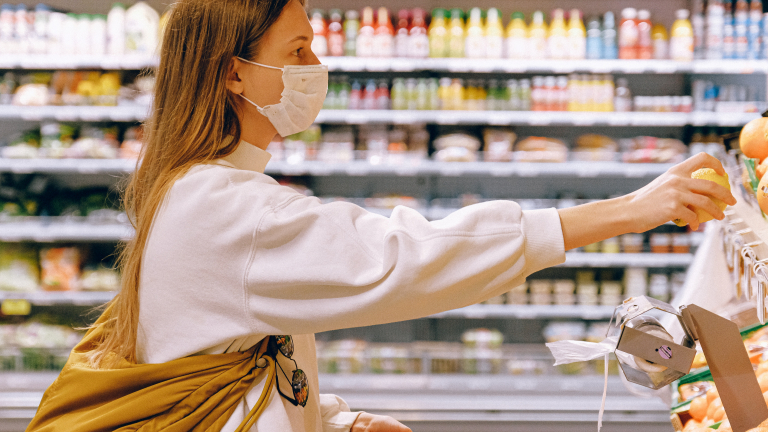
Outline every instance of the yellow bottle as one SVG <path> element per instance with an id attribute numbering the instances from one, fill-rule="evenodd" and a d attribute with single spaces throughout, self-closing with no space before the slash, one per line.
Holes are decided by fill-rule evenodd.
<path id="1" fill-rule="evenodd" d="M 456 8 L 451 10 L 451 16 L 449 32 L 449 57 L 459 58 L 464 57 L 465 32 L 463 16 L 463 10 Z"/>
<path id="2" fill-rule="evenodd" d="M 467 22 L 464 53 L 466 58 L 485 58 L 485 41 L 483 24 L 482 11 L 480 8 L 475 7 L 470 10 Z"/>
<path id="3" fill-rule="evenodd" d="M 568 33 L 565 21 L 563 9 L 554 9 L 552 17 L 552 21 L 549 29 L 547 42 L 548 48 L 549 58 L 554 59 L 563 59 L 568 58 Z"/>
<path id="4" fill-rule="evenodd" d="M 548 44 L 547 39 L 548 35 L 548 31 L 543 12 L 537 10 L 533 15 L 531 24 L 529 30 L 529 49 L 530 58 L 535 59 L 543 59 L 548 57 Z"/>
<path id="5" fill-rule="evenodd" d="M 503 57 L 504 26 L 503 28 L 501 13 L 497 8 L 490 8 L 487 13 L 485 33 L 485 44 L 486 56 L 487 58 L 498 59 Z"/>
<path id="6" fill-rule="evenodd" d="M 668 50 L 668 36 L 667 31 L 664 25 L 659 23 L 653 25 L 651 32 L 651 36 L 653 53 L 653 59 L 667 59 L 669 55 Z"/>
<path id="7" fill-rule="evenodd" d="M 680 61 L 693 61 L 693 55 L 694 33 L 691 23 L 688 18 L 690 11 L 683 9 L 676 11 L 676 20 L 672 27 L 670 43 L 670 56 L 673 60 Z"/>
<path id="8" fill-rule="evenodd" d="M 449 52 L 448 45 L 448 31 L 446 19 L 447 13 L 445 9 L 437 8 L 432 11 L 432 20 L 428 32 L 430 57 L 437 58 L 448 57 Z"/>
<path id="9" fill-rule="evenodd" d="M 568 31 L 568 54 L 571 59 L 586 59 L 586 30 L 581 17 L 581 12 L 577 9 L 573 9 L 570 13 Z"/>
<path id="10" fill-rule="evenodd" d="M 506 53 L 506 58 L 517 59 L 524 59 L 530 57 L 530 51 L 528 33 L 528 28 L 526 23 L 524 14 L 520 12 L 516 12 L 511 15 L 511 20 L 507 28 L 506 39 L 506 44 L 507 48 Z"/>

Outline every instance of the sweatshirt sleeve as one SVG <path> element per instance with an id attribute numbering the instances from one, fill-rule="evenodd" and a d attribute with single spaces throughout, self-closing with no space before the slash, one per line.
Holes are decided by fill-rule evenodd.
<path id="1" fill-rule="evenodd" d="M 342 202 L 322 204 L 317 199 L 300 196 L 262 213 L 255 230 L 245 277 L 245 298 L 247 315 L 255 334 L 303 334 L 414 319 L 477 303 L 501 294 L 522 283 L 533 272 L 565 262 L 564 242 L 558 212 L 554 209 L 522 211 L 518 204 L 510 201 L 494 201 L 466 207 L 439 221 L 428 221 L 415 210 L 404 207 L 395 208 L 390 218 L 374 214 L 352 204 Z"/>
<path id="2" fill-rule="evenodd" d="M 355 422 L 360 414 L 360 412 L 351 412 L 346 402 L 341 398 L 332 394 L 320 394 L 320 406 L 322 421 L 322 432 L 349 432 L 352 426 Z"/>

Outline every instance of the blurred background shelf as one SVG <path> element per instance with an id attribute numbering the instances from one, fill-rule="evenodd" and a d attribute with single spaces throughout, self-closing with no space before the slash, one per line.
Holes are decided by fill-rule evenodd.
<path id="1" fill-rule="evenodd" d="M 0 105 L 0 119 L 32 121 L 50 120 L 65 121 L 89 121 L 94 122 L 103 121 L 132 122 L 145 120 L 149 111 L 149 107 L 141 105 L 113 106 L 26 106 Z"/>
<path id="2" fill-rule="evenodd" d="M 692 62 L 678 62 L 670 60 L 530 60 L 506 59 L 427 58 L 375 58 L 353 57 L 323 57 L 319 60 L 328 66 L 331 72 L 411 72 L 420 71 L 486 73 L 570 73 L 574 72 L 635 74 L 650 73 L 675 74 L 680 73 L 709 74 L 747 74 L 768 72 L 768 61 L 760 60 L 731 60 L 727 62 L 712 60 L 696 60 Z M 158 58 L 144 55 L 102 56 L 27 55 L 7 54 L 0 58 L 0 69 L 20 69 L 24 70 L 67 69 L 134 70 L 156 67 L 159 62 Z"/>
<path id="3" fill-rule="evenodd" d="M 98 223 L 79 220 L 71 220 L 64 218 L 29 217 L 21 220 L 0 222 L 0 241 L 9 242 L 31 241 L 44 243 L 57 242 L 112 242 L 129 238 L 133 236 L 133 231 L 129 224 L 116 222 Z"/>
<path id="4" fill-rule="evenodd" d="M 37 306 L 66 305 L 89 306 L 98 306 L 106 303 L 112 300 L 115 296 L 115 292 L 97 291 L 90 292 L 86 291 L 63 291 L 59 292 L 51 291 L 23 292 L 16 292 L 0 291 L 0 302 L 4 300 L 26 300 L 31 304 Z"/>

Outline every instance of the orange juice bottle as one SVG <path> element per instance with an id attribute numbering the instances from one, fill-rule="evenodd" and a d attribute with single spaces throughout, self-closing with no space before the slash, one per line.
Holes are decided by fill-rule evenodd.
<path id="1" fill-rule="evenodd" d="M 432 11 L 432 20 L 428 30 L 429 44 L 429 56 L 435 58 L 448 57 L 449 53 L 448 36 L 448 31 L 446 19 L 447 11 L 441 8 L 437 8 Z"/>
<path id="2" fill-rule="evenodd" d="M 550 25 L 548 36 L 548 48 L 549 58 L 554 59 L 564 59 L 568 57 L 568 34 L 563 9 L 557 9 L 552 12 L 552 21 Z"/>
<path id="3" fill-rule="evenodd" d="M 504 28 L 502 24 L 502 19 L 500 11 L 495 8 L 490 8 L 487 12 L 485 34 L 485 43 L 486 57 L 489 58 L 498 59 L 503 57 Z"/>
<path id="4" fill-rule="evenodd" d="M 482 12 L 480 8 L 475 7 L 470 10 L 466 25 L 465 46 L 464 53 L 466 58 L 485 58 L 485 42 L 483 21 Z"/>
<path id="5" fill-rule="evenodd" d="M 506 39 L 506 57 L 513 59 L 523 59 L 529 57 L 531 48 L 529 45 L 528 30 L 524 14 L 520 12 L 516 12 L 511 15 L 511 20 L 507 28 Z"/>
<path id="6" fill-rule="evenodd" d="M 535 11 L 532 17 L 532 22 L 529 28 L 529 49 L 530 58 L 535 59 L 543 59 L 548 57 L 548 29 L 545 20 L 544 13 L 540 11 Z"/>
<path id="7" fill-rule="evenodd" d="M 449 30 L 449 57 L 459 58 L 464 57 L 465 32 L 463 16 L 463 11 L 457 8 L 451 9 L 451 16 Z"/>
<path id="8" fill-rule="evenodd" d="M 586 30 L 581 17 L 581 12 L 577 9 L 573 9 L 570 13 L 568 31 L 568 47 L 569 57 L 572 59 L 584 59 L 586 56 Z"/>

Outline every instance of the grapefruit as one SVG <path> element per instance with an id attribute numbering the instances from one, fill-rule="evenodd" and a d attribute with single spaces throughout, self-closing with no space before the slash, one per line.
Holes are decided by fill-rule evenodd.
<path id="1" fill-rule="evenodd" d="M 764 213 L 768 214 L 768 176 L 765 176 L 760 182 L 757 189 L 756 196 L 759 206 Z"/>
<path id="2" fill-rule="evenodd" d="M 714 169 L 708 168 L 702 168 L 692 173 L 691 178 L 696 179 L 700 179 L 712 181 L 724 187 L 730 191 L 730 185 L 727 173 L 721 176 Z M 702 209 L 694 208 L 695 213 L 697 214 L 699 223 L 703 223 L 714 219 L 714 217 Z M 717 199 L 709 197 L 722 211 L 728 206 L 725 203 Z M 681 219 L 677 219 L 673 222 L 679 226 L 683 226 L 688 225 Z"/>
<path id="3" fill-rule="evenodd" d="M 755 167 L 755 172 L 758 179 L 762 179 L 768 170 L 768 158 L 767 158 L 763 160 Z"/>
<path id="4" fill-rule="evenodd" d="M 689 413 L 694 421 L 701 422 L 705 418 L 707 414 L 708 404 L 706 396 L 700 396 L 693 399 L 689 408 Z"/>
<path id="5" fill-rule="evenodd" d="M 762 117 L 751 121 L 741 130 L 739 141 L 742 153 L 747 157 L 762 160 L 768 157 L 768 118 Z"/>

